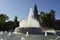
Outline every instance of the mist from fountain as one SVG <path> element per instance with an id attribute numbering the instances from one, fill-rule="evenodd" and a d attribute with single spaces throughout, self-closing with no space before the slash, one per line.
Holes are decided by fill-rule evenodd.
<path id="1" fill-rule="evenodd" d="M 20 21 L 20 26 L 21 28 L 24 27 L 22 28 L 31 27 L 38 27 L 39 28 L 40 27 L 39 22 L 35 19 L 34 18 L 34 14 L 32 8 L 30 8 L 29 15 L 28 14 L 28 19 L 27 20 L 23 19 L 24 20 Z"/>

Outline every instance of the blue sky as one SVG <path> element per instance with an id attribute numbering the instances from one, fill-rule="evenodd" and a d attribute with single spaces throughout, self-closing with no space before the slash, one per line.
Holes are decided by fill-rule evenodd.
<path id="1" fill-rule="evenodd" d="M 0 14 L 3 13 L 8 15 L 9 16 L 9 20 L 13 20 L 15 16 L 18 16 L 18 20 L 20 20 L 24 18 L 27 18 L 28 16 L 29 10 L 30 8 L 34 8 L 34 5 L 37 4 L 39 14 L 41 11 L 48 12 L 49 12 L 50 9 L 54 9 L 56 11 L 55 15 L 56 19 L 60 19 L 60 0 L 0 0 Z"/>

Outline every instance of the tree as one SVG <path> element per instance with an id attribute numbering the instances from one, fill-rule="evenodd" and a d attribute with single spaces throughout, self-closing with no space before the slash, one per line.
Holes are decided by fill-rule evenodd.
<path id="1" fill-rule="evenodd" d="M 55 13 L 56 13 L 52 8 L 49 12 L 50 17 L 51 15 L 51 21 L 52 19 L 51 23 L 53 24 L 51 24 L 54 29 L 54 23 L 53 23 L 55 20 Z"/>
<path id="2" fill-rule="evenodd" d="M 49 12 L 49 14 L 50 14 L 52 19 L 55 20 L 55 12 L 52 8 Z"/>
<path id="3" fill-rule="evenodd" d="M 47 13 L 45 15 L 46 20 L 45 18 L 46 22 L 47 27 L 51 27 L 52 21 L 51 15 Z"/>
<path id="4" fill-rule="evenodd" d="M 48 27 L 53 28 L 54 27 L 53 24 L 54 26 L 53 21 L 55 21 L 55 11 L 54 10 L 50 10 L 50 12 L 48 13 L 40 12 L 40 15 L 39 20 L 40 24 L 44 27 Z"/>
<path id="5" fill-rule="evenodd" d="M 14 22 L 13 21 L 9 21 L 4 23 L 6 24 L 4 25 L 6 29 L 9 29 L 6 31 L 13 31 L 15 29 L 14 24 Z"/>
<path id="6" fill-rule="evenodd" d="M 45 13 L 41 11 L 40 13 L 39 22 L 41 25 L 42 26 L 46 25 L 45 24 Z"/>
<path id="7" fill-rule="evenodd" d="M 7 19 L 8 20 L 9 19 L 7 15 L 5 14 L 0 14 L 0 26 L 3 26 Z"/>
<path id="8" fill-rule="evenodd" d="M 18 26 L 18 22 L 17 18 L 19 17 L 15 16 L 14 22 L 14 26 L 17 27 Z"/>

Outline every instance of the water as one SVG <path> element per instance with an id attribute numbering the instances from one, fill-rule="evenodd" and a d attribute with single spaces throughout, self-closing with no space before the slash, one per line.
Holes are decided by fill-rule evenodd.
<path id="1" fill-rule="evenodd" d="M 5 33 L 7 34 L 3 33 L 5 34 L 0 35 L 0 40 L 60 40 L 60 35 L 46 35 L 48 36 L 42 35 L 30 35 L 29 33 L 29 36 L 27 36 L 24 34 L 13 34 L 13 32 L 10 36 L 6 35 L 10 33 Z"/>
<path id="2" fill-rule="evenodd" d="M 22 19 L 24 20 L 20 21 L 20 26 L 19 27 L 27 28 L 28 27 L 36 27 L 41 28 L 40 24 L 39 23 L 35 18 L 34 20 L 34 14 L 32 8 L 30 8 L 29 14 L 27 19 Z"/>
<path id="3" fill-rule="evenodd" d="M 45 36 L 47 36 L 47 32 L 45 32 Z"/>
<path id="4" fill-rule="evenodd" d="M 11 33 L 11 32 L 9 32 L 8 34 L 10 37 Z"/>
<path id="5" fill-rule="evenodd" d="M 28 32 L 26 32 L 26 36 L 28 36 Z"/>
<path id="6" fill-rule="evenodd" d="M 25 40 L 24 36 L 23 38 L 22 36 L 21 40 Z"/>
<path id="7" fill-rule="evenodd" d="M 57 36 L 55 40 L 60 40 L 60 39 L 59 35 L 58 38 Z"/>
<path id="8" fill-rule="evenodd" d="M 7 31 L 4 32 L 7 33 Z"/>
<path id="9" fill-rule="evenodd" d="M 0 40 L 6 40 L 2 38 L 1 38 Z"/>
<path id="10" fill-rule="evenodd" d="M 3 31 L 1 31 L 0 34 L 3 34 Z"/>

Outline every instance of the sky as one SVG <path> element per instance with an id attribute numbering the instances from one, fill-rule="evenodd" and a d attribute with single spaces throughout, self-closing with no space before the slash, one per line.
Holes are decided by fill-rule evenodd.
<path id="1" fill-rule="evenodd" d="M 24 18 L 27 18 L 29 13 L 29 9 L 31 8 L 34 9 L 34 5 L 37 4 L 38 12 L 39 14 L 41 11 L 48 12 L 52 9 L 56 11 L 55 15 L 56 19 L 60 19 L 60 0 L 0 0 L 0 14 L 2 14 L 2 13 L 7 15 L 8 17 L 9 15 L 9 20 L 14 20 L 14 17 L 17 16 L 18 18 L 18 20 L 20 20 Z"/>

